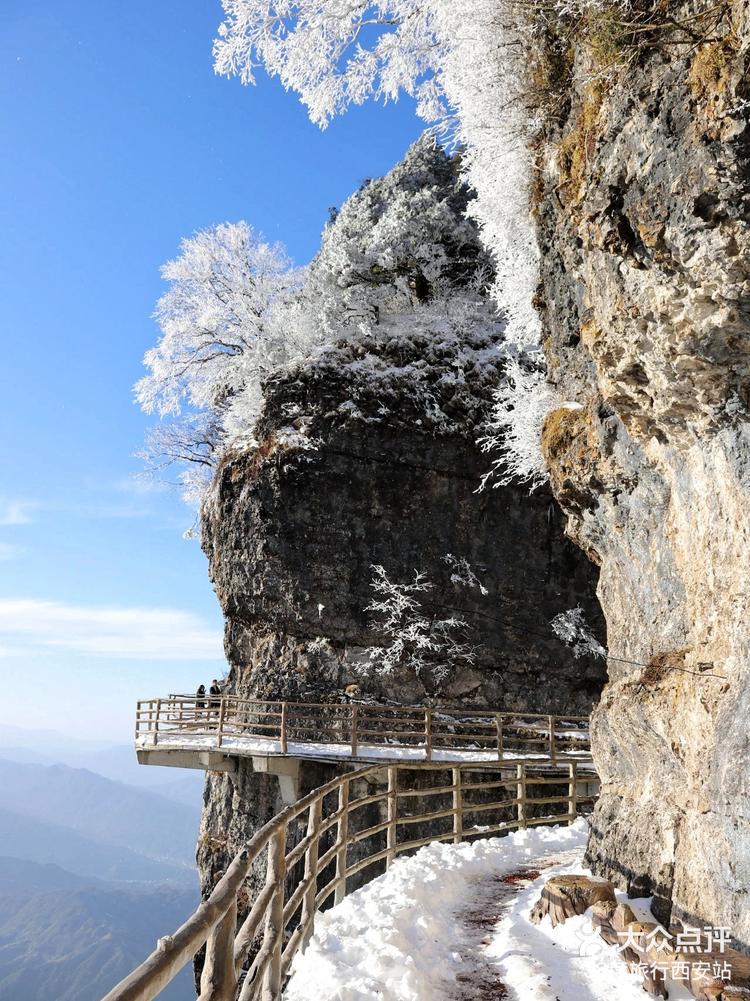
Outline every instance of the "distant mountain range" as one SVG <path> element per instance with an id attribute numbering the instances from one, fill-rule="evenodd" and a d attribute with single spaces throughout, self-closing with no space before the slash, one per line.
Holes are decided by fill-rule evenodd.
<path id="1" fill-rule="evenodd" d="M 0 857 L 0 1001 L 97 1001 L 151 952 L 159 936 L 177 928 L 198 902 L 197 887 L 189 890 L 164 887 L 127 889 L 72 875 L 57 867 Z M 186 1001 L 194 995 L 190 970 L 185 970 L 159 997 L 165 1001 Z"/>
<path id="2" fill-rule="evenodd" d="M 65 828 L 90 841 L 129 850 L 152 859 L 192 866 L 199 822 L 199 808 L 173 802 L 154 792 L 135 788 L 106 778 L 91 771 L 59 765 L 22 764 L 3 760 L 0 749 L 0 805 L 4 810 L 41 823 Z M 0 847 L 3 854 L 16 854 Z M 39 861 L 36 853 L 32 860 Z"/>
<path id="3" fill-rule="evenodd" d="M 203 771 L 153 766 L 139 766 L 133 745 L 107 745 L 100 742 L 76 740 L 54 731 L 24 729 L 7 725 L 0 725 L 0 758 L 24 763 L 48 765 L 63 764 L 73 768 L 87 768 L 107 778 L 141 788 L 150 788 L 169 798 L 189 804 L 201 805 L 204 777 Z"/>
<path id="4" fill-rule="evenodd" d="M 56 865 L 79 877 L 129 884 L 163 883 L 183 887 L 193 885 L 196 880 L 195 874 L 188 865 L 176 865 L 153 859 L 121 846 L 97 842 L 63 826 L 37 820 L 0 808 L 0 854 L 7 857 Z"/>
<path id="5" fill-rule="evenodd" d="M 50 733 L 35 734 L 3 726 L 0 730 L 0 1001 L 96 1001 L 154 949 L 157 938 L 177 928 L 199 902 L 194 856 L 200 814 L 203 773 L 187 773 L 184 779 L 170 769 L 154 777 L 147 773 L 163 771 L 137 765 L 132 748 L 102 746 L 72 741 Z M 160 997 L 167 1001 L 185 1001 L 194 996 L 190 971 L 184 971 Z M 101 767 L 113 776 L 132 774 L 141 787 L 98 774 Z M 53 759 L 58 753 L 67 759 L 65 763 Z"/>

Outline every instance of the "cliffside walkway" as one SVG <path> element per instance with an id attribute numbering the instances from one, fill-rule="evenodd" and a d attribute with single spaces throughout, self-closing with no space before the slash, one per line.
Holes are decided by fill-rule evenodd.
<path id="1" fill-rule="evenodd" d="M 573 823 L 577 815 L 592 808 L 591 773 L 580 779 L 577 760 L 552 765 L 548 760 L 443 763 L 423 760 L 396 764 L 383 762 L 346 771 L 280 811 L 254 835 L 233 860 L 209 896 L 175 933 L 160 939 L 152 955 L 106 995 L 104 1001 L 151 1001 L 205 945 L 199 1001 L 280 1001 L 296 955 L 304 951 L 314 931 L 316 915 L 329 904 L 341 902 L 348 891 L 387 870 L 397 857 L 431 843 L 465 841 L 544 825 Z"/>
<path id="2" fill-rule="evenodd" d="M 515 713 L 496 710 L 389 705 L 358 702 L 323 704 L 226 697 L 203 702 L 193 697 L 172 696 L 139 701 L 136 708 L 135 746 L 146 760 L 150 751 L 218 752 L 218 756 L 263 756 L 335 761 L 345 758 L 358 762 L 387 761 L 503 762 L 512 761 L 587 762 L 591 760 L 588 716 Z"/>

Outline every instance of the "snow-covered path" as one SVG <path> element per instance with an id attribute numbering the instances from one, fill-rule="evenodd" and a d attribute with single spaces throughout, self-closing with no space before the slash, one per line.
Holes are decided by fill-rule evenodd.
<path id="1" fill-rule="evenodd" d="M 587 825 L 582 818 L 570 827 L 540 828 L 460 845 L 430 844 L 411 857 L 397 860 L 388 872 L 350 895 L 340 905 L 316 918 L 316 932 L 306 952 L 296 958 L 284 1001 L 497 1001 L 504 998 L 525 1001 L 643 1001 L 646 996 L 614 950 L 592 934 L 587 916 L 575 917 L 553 930 L 548 919 L 536 927 L 527 918 L 545 880 L 558 873 L 581 872 Z M 670 982 L 670 998 L 679 1001 L 691 996 Z M 641 907 L 646 917 L 647 901 L 629 903 Z"/>
<path id="2" fill-rule="evenodd" d="M 345 758 L 363 762 L 376 761 L 387 761 L 475 762 L 498 763 L 498 752 L 494 749 L 479 750 L 435 747 L 428 753 L 424 744 L 414 746 L 400 745 L 395 741 L 378 745 L 360 741 L 356 755 L 352 755 L 351 743 L 303 741 L 289 740 L 284 751 L 279 739 L 243 734 L 238 736 L 230 731 L 222 734 L 221 752 L 247 756 L 264 755 L 330 760 Z M 208 734 L 182 730 L 172 733 L 158 733 L 158 744 L 150 732 L 136 738 L 136 749 L 146 751 L 155 749 L 196 751 L 219 749 L 216 733 Z M 595 771 L 588 752 L 562 749 L 557 754 L 557 763 L 561 765 L 576 760 L 581 771 Z M 524 761 L 538 761 L 543 764 L 550 760 L 548 751 L 515 751 L 504 749 L 503 762 Z"/>
<path id="3" fill-rule="evenodd" d="M 511 991 L 489 948 L 493 945 L 495 929 L 513 907 L 516 898 L 522 890 L 545 880 L 553 873 L 559 872 L 570 866 L 576 868 L 580 866 L 581 851 L 577 848 L 568 851 L 551 853 L 525 863 L 510 872 L 472 880 L 472 901 L 466 908 L 456 913 L 456 927 L 460 940 L 460 951 L 467 969 L 457 975 L 456 990 L 446 992 L 452 1001 L 493 1001 L 511 996 Z"/>

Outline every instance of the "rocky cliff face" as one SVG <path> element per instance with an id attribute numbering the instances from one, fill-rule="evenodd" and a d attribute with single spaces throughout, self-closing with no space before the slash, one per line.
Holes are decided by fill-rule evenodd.
<path id="1" fill-rule="evenodd" d="M 602 661 L 575 657 L 551 632 L 550 618 L 580 604 L 594 630 L 603 638 L 601 615 L 594 595 L 597 570 L 563 534 L 561 515 L 548 489 L 530 496 L 524 486 L 476 491 L 487 462 L 475 443 L 476 426 L 488 408 L 500 373 L 502 329 L 482 293 L 475 293 L 482 256 L 476 231 L 463 218 L 467 194 L 445 154 L 423 145 L 386 179 L 368 186 L 337 219 L 350 246 L 359 225 L 359 300 L 346 285 L 347 296 L 362 309 L 374 287 L 378 297 L 368 328 L 345 329 L 329 347 L 269 381 L 257 449 L 225 457 L 203 509 L 203 544 L 226 620 L 226 651 L 230 665 L 230 692 L 289 699 L 336 700 L 345 684 L 359 682 L 365 694 L 405 702 L 430 700 L 543 712 L 588 712 L 602 688 Z M 418 569 L 436 585 L 421 597 L 428 618 L 456 615 L 466 623 L 464 639 L 474 649 L 475 661 L 440 672 L 402 667 L 380 676 L 370 666 L 367 649 L 384 645 L 386 637 L 364 608 L 371 600 L 372 565 L 381 565 L 393 581 L 409 581 Z M 205 889 L 211 886 L 235 850 L 280 806 L 275 780 L 242 767 L 236 776 L 209 776 L 199 855 Z M 375 231 L 392 201 L 415 199 L 425 220 L 425 191 L 448 217 L 448 231 L 463 235 L 444 255 L 454 283 L 445 293 L 445 277 L 426 271 L 413 248 L 401 257 L 393 250 L 404 242 L 392 233 L 387 252 L 364 265 L 366 234 Z M 463 587 L 444 558 L 449 553 L 469 561 L 485 589 Z M 303 792 L 330 776 L 325 766 L 311 766 L 302 773 Z M 396 276 L 396 300 L 384 298 L 389 274 Z M 327 261 L 315 265 L 319 277 Z"/>
<path id="2" fill-rule="evenodd" d="M 594 753 L 603 783 L 588 854 L 595 869 L 640 892 L 657 892 L 661 918 L 729 926 L 741 944 L 750 944 L 750 735 L 750 650 L 748 570 L 750 559 L 750 441 L 747 409 L 750 398 L 750 168 L 747 125 L 748 71 L 748 7 L 738 4 L 702 21 L 688 4 L 669 11 L 675 22 L 691 19 L 678 35 L 653 34 L 639 52 L 632 48 L 629 69 L 603 85 L 592 47 L 581 46 L 562 70 L 564 99 L 560 116 L 546 128 L 535 199 L 543 258 L 540 294 L 549 371 L 566 397 L 585 404 L 581 411 L 555 411 L 545 423 L 543 444 L 555 494 L 567 513 L 569 534 L 600 567 L 599 595 L 607 621 L 610 679 L 594 718 Z"/>
<path id="3" fill-rule="evenodd" d="M 416 702 L 435 697 L 517 710 L 587 712 L 600 691 L 602 668 L 597 661 L 577 660 L 555 637 L 548 623 L 555 614 L 582 602 L 591 621 L 598 622 L 592 594 L 594 579 L 588 564 L 563 535 L 561 516 L 547 490 L 531 496 L 521 487 L 476 492 L 485 461 L 468 433 L 439 436 L 420 430 L 417 417 L 401 411 L 396 422 L 330 419 L 340 402 L 350 398 L 352 387 L 346 374 L 327 372 L 324 379 L 304 368 L 270 386 L 262 447 L 256 452 L 229 457 L 219 471 L 204 517 L 204 544 L 209 555 L 212 578 L 226 616 L 226 649 L 236 690 L 274 698 L 327 699 L 351 683 L 359 683 L 364 693 Z M 387 642 L 374 618 L 364 610 L 371 598 L 372 565 L 383 565 L 394 580 L 410 580 L 415 569 L 424 570 L 437 586 L 422 599 L 428 616 L 460 615 L 467 622 L 466 637 L 475 649 L 476 662 L 450 669 L 444 681 L 430 671 L 415 673 L 406 666 L 392 675 L 378 675 L 369 665 L 367 649 Z M 310 431 L 322 443 L 311 453 L 283 444 L 283 402 L 290 399 L 319 414 Z M 451 582 L 452 570 L 442 559 L 448 553 L 462 555 L 473 567 L 488 567 L 480 577 L 487 594 Z M 383 400 L 372 398 L 373 410 Z"/>

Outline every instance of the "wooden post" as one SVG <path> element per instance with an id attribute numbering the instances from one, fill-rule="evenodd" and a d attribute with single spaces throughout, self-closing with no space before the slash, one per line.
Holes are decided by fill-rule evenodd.
<path id="1" fill-rule="evenodd" d="M 453 830 L 454 832 L 453 841 L 456 845 L 461 842 L 463 838 L 463 810 L 461 780 L 461 769 L 455 766 L 452 770 L 452 780 L 453 790 L 452 794 L 453 802 Z"/>
<path id="2" fill-rule="evenodd" d="M 555 723 L 555 717 L 551 714 L 548 718 L 549 724 L 549 756 L 552 764 L 556 764 Z"/>
<path id="3" fill-rule="evenodd" d="M 235 896 L 224 915 L 211 930 L 206 945 L 206 955 L 200 983 L 201 992 L 198 1001 L 234 1001 L 238 984 L 234 960 L 234 945 L 237 922 L 237 901 Z"/>
<path id="4" fill-rule="evenodd" d="M 388 767 L 388 784 L 387 817 L 388 824 L 387 831 L 387 844 L 386 867 L 387 869 L 396 856 L 397 818 L 398 801 L 397 796 L 398 773 L 395 767 Z"/>
<path id="5" fill-rule="evenodd" d="M 264 935 L 263 946 L 270 948 L 271 956 L 264 975 L 261 994 L 262 1001 L 280 1001 L 282 984 L 281 963 L 283 940 L 283 921 L 285 874 L 286 824 L 282 824 L 273 834 L 269 843 L 267 870 L 267 881 L 273 884 L 274 889 L 267 914 Z"/>
<path id="6" fill-rule="evenodd" d="M 156 706 L 156 712 L 154 726 L 154 731 L 153 744 L 156 745 L 158 741 L 159 720 L 160 716 L 161 706 L 161 699 L 157 699 Z"/>
<path id="7" fill-rule="evenodd" d="M 496 714 L 496 721 L 497 745 L 498 756 L 498 760 L 502 761 L 504 757 L 503 738 L 503 729 L 502 718 L 500 714 Z"/>
<path id="8" fill-rule="evenodd" d="M 310 844 L 305 853 L 305 861 L 304 880 L 311 880 L 304 893 L 301 917 L 301 923 L 303 930 L 301 949 L 304 950 L 313 934 L 315 906 L 315 899 L 317 891 L 317 877 L 319 850 L 319 832 L 321 819 L 322 799 L 317 797 L 310 805 L 307 832 L 307 836 L 311 839 Z"/>
<path id="9" fill-rule="evenodd" d="M 426 758 L 429 762 L 432 758 L 433 743 L 432 722 L 432 707 L 425 707 L 425 738 Z"/>
<path id="10" fill-rule="evenodd" d="M 572 761 L 569 765 L 569 823 L 571 824 L 575 822 L 577 811 L 577 763 Z"/>
<path id="11" fill-rule="evenodd" d="M 339 817 L 337 825 L 336 852 L 336 877 L 338 881 L 335 890 L 335 904 L 341 903 L 346 894 L 346 880 L 349 807 L 349 780 L 345 779 L 340 785 L 338 805 Z"/>
<path id="12" fill-rule="evenodd" d="M 522 763 L 517 765 L 517 817 L 520 828 L 526 829 L 527 825 L 526 808 L 526 765 Z"/>
<path id="13" fill-rule="evenodd" d="M 356 703 L 352 703 L 351 708 L 351 753 L 353 758 L 357 755 L 358 745 L 357 730 L 358 706 Z"/>
<path id="14" fill-rule="evenodd" d="M 221 747 L 222 743 L 225 709 L 225 697 L 221 696 L 220 700 L 217 739 L 217 747 Z"/>
<path id="15" fill-rule="evenodd" d="M 287 703 L 282 701 L 281 714 L 280 739 L 282 754 L 287 754 L 288 750 L 287 735 Z"/>

